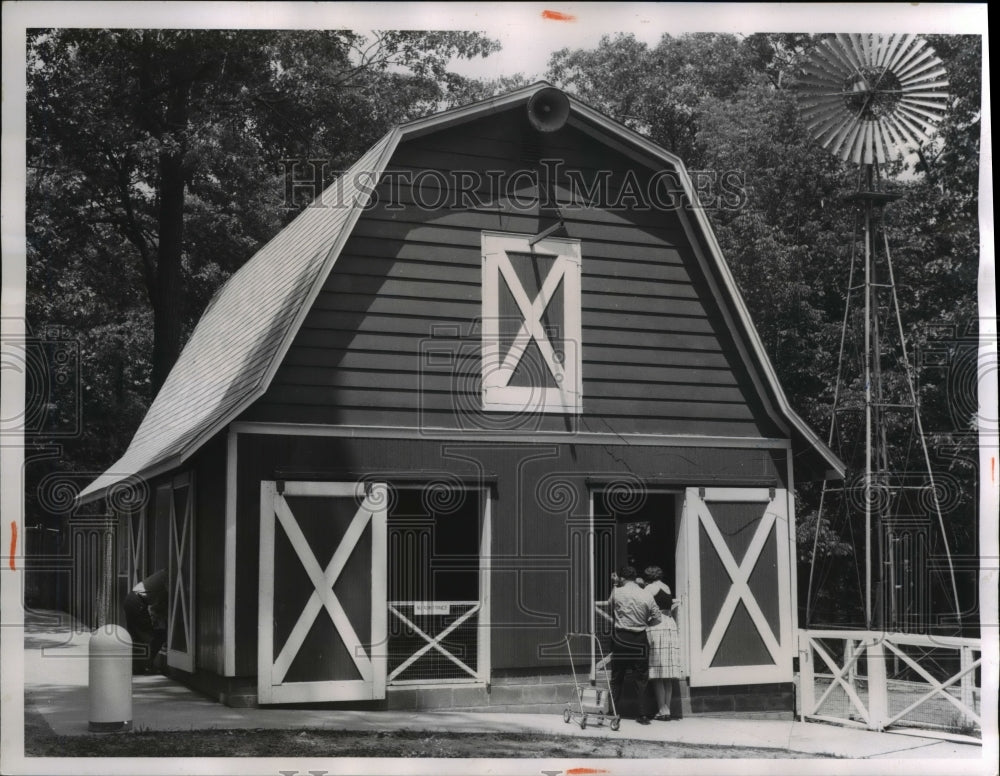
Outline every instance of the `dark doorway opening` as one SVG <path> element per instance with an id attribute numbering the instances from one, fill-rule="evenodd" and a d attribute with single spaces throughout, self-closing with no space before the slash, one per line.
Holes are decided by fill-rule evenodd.
<path id="1" fill-rule="evenodd" d="M 608 603 L 612 588 L 612 572 L 630 564 L 641 577 L 648 566 L 658 566 L 662 571 L 664 581 L 676 595 L 676 548 L 679 493 L 633 491 L 625 492 L 617 488 L 593 493 L 595 539 L 594 572 L 595 629 L 605 655 L 612 651 L 613 618 Z M 622 696 L 619 713 L 627 716 L 639 713 L 638 700 L 629 691 Z M 671 706 L 672 714 L 679 717 L 681 713 L 678 691 Z"/>
<path id="2" fill-rule="evenodd" d="M 611 573 L 626 565 L 634 565 L 640 577 L 647 566 L 656 565 L 663 569 L 663 580 L 675 593 L 676 503 L 679 494 L 664 492 L 634 493 L 625 498 L 618 490 L 594 492 L 595 555 L 595 601 L 607 600 L 611 587 Z"/>

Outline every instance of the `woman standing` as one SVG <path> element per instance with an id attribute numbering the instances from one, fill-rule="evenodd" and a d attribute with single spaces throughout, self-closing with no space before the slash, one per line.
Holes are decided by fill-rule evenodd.
<path id="1" fill-rule="evenodd" d="M 647 582 L 645 591 L 652 595 L 661 612 L 661 623 L 647 628 L 647 636 L 650 647 L 649 664 L 649 678 L 653 686 L 658 708 L 654 720 L 667 721 L 671 719 L 670 708 L 672 696 L 672 681 L 682 677 L 682 671 L 678 628 L 674 616 L 677 606 L 670 589 L 662 580 L 663 572 L 659 566 L 652 566 L 645 569 L 644 577 Z"/>

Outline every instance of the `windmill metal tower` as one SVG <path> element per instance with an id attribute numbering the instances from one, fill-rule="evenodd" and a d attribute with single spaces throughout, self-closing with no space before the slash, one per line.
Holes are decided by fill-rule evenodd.
<path id="1" fill-rule="evenodd" d="M 885 206 L 900 196 L 885 191 L 882 168 L 915 143 L 927 141 L 948 107 L 946 70 L 925 40 L 913 35 L 840 34 L 824 39 L 810 56 L 798 85 L 802 97 L 804 118 L 815 139 L 835 156 L 858 165 L 857 191 L 848 198 L 855 210 L 849 277 L 829 440 L 848 464 L 849 477 L 840 493 L 841 507 L 864 514 L 865 559 L 862 589 L 866 629 L 908 630 L 914 624 L 905 610 L 913 604 L 904 587 L 927 568 L 900 568 L 901 558 L 896 546 L 902 539 L 893 532 L 899 517 L 919 509 L 930 515 L 946 558 L 949 578 L 943 586 L 954 600 L 955 616 L 960 618 L 957 586 L 941 508 L 941 495 L 931 467 L 899 306 L 889 242 L 885 228 Z M 860 402 L 845 396 L 851 338 L 858 342 Z M 820 516 L 831 489 L 825 486 L 820 505 Z M 899 430 L 909 428 L 909 439 L 901 442 Z M 811 569 L 809 596 L 811 600 L 813 577 Z"/>

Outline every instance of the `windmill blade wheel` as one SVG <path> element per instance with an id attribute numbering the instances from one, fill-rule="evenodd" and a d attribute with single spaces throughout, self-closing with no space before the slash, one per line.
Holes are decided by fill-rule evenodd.
<path id="1" fill-rule="evenodd" d="M 884 164 L 894 158 L 907 147 L 926 139 L 943 117 L 949 104 L 948 84 L 941 61 L 923 39 L 912 35 L 884 34 L 840 34 L 824 39 L 813 52 L 797 85 L 801 98 L 803 115 L 815 139 L 831 152 L 843 160 L 865 165 Z"/>

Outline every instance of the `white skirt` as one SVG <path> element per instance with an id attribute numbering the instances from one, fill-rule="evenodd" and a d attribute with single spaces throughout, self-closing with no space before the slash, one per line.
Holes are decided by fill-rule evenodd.
<path id="1" fill-rule="evenodd" d="M 649 663 L 649 679 L 660 679 L 683 678 L 682 670 L 678 627 L 673 617 L 664 613 L 660 623 L 647 629 L 647 638 L 650 646 Z"/>

